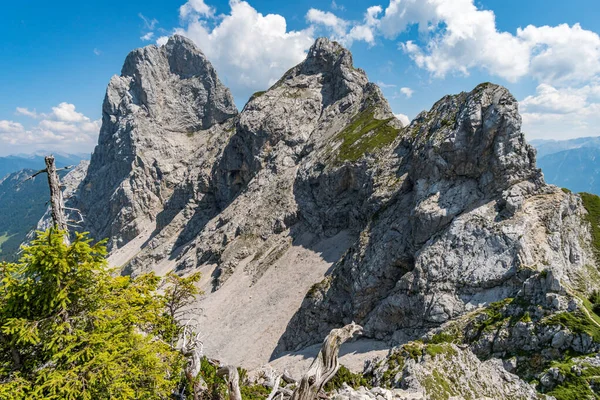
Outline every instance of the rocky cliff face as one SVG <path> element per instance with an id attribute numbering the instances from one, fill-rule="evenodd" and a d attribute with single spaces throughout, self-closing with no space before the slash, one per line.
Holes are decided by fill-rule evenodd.
<path id="1" fill-rule="evenodd" d="M 103 121 L 98 144 L 93 154 L 87 175 L 81 188 L 79 207 L 87 218 L 87 227 L 95 237 L 109 238 L 109 248 L 121 247 L 139 235 L 148 224 L 154 222 L 177 185 L 187 178 L 187 169 L 197 167 L 203 159 L 212 157 L 210 149 L 203 149 L 216 133 L 220 124 L 235 116 L 237 112 L 231 94 L 218 79 L 215 70 L 203 54 L 188 40 L 180 36 L 175 36 L 163 47 L 151 46 L 134 51 L 127 57 L 120 76 L 113 77 L 108 87 L 103 106 Z"/>
<path id="2" fill-rule="evenodd" d="M 374 166 L 386 165 L 396 173 L 398 189 L 394 196 L 380 206 L 360 235 L 360 239 L 336 265 L 333 271 L 295 317 L 282 341 L 289 349 L 296 345 L 304 330 L 307 342 L 312 342 L 331 326 L 354 319 L 364 322 L 367 333 L 380 338 L 394 337 L 398 342 L 419 336 L 425 331 L 487 303 L 514 296 L 534 270 L 547 266 L 566 282 L 573 282 L 585 273 L 584 266 L 594 262 L 582 240 L 581 218 L 584 212 L 578 199 L 544 183 L 541 173 L 535 166 L 535 152 L 524 140 L 515 99 L 504 88 L 484 83 L 469 93 L 446 97 L 436 104 L 430 112 L 419 115 Z"/>
<path id="3" fill-rule="evenodd" d="M 586 299 L 598 283 L 593 243 L 596 229 L 580 197 L 547 185 L 535 163 L 535 151 L 525 142 L 516 100 L 504 87 L 483 83 L 470 92 L 444 98 L 405 127 L 393 115 L 379 88 L 354 66 L 350 52 L 336 43 L 320 38 L 309 51 L 306 60 L 290 70 L 267 91 L 255 93 L 238 115 L 228 90 L 222 86 L 208 60 L 187 40 L 176 35 L 163 47 L 150 46 L 130 53 L 120 76 L 112 79 L 106 94 L 100 140 L 75 202 L 84 212 L 88 229 L 98 238 L 109 237 L 112 263 L 124 267 L 124 273 L 203 271 L 206 294 L 198 303 L 204 309 L 205 347 L 210 355 L 251 368 L 322 340 L 329 330 L 354 320 L 365 326 L 365 335 L 380 348 L 443 337 L 470 350 L 456 357 L 516 359 L 510 369 L 531 380 L 568 349 L 585 355 L 597 349 L 596 318 Z M 441 366 L 417 360 L 395 379 L 383 383 L 405 388 L 411 375 L 426 394 L 427 365 Z M 514 347 L 543 354 L 537 369 L 526 366 Z M 509 378 L 492 363 L 482 385 Z M 523 398 L 532 398 L 530 387 L 518 381 L 510 387 Z M 385 370 L 382 364 L 370 372 L 378 384 Z M 466 369 L 458 372 L 462 379 L 473 372 Z"/>

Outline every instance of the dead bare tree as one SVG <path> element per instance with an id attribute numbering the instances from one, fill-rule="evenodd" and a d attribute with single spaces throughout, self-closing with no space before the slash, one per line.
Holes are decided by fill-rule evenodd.
<path id="1" fill-rule="evenodd" d="M 45 156 L 46 169 L 50 191 L 51 205 L 51 215 L 55 226 L 59 229 L 66 232 L 68 229 L 67 222 L 64 210 L 64 202 L 61 188 L 60 187 L 60 180 L 57 173 L 54 156 Z M 64 240 L 68 241 L 68 237 Z"/>
<path id="2" fill-rule="evenodd" d="M 280 382 L 282 378 L 282 375 L 278 375 L 275 379 L 274 383 L 273 384 L 272 390 L 266 400 L 273 400 L 279 389 Z"/>
<path id="3" fill-rule="evenodd" d="M 354 322 L 341 328 L 337 329 L 333 329 L 325 339 L 318 355 L 313 362 L 305 375 L 301 378 L 300 382 L 292 394 L 291 400 L 314 400 L 327 382 L 336 374 L 340 366 L 338 361 L 339 347 L 357 333 L 362 333 L 362 327 Z"/>
<path id="4" fill-rule="evenodd" d="M 340 365 L 338 359 L 340 346 L 355 335 L 362 333 L 362 327 L 353 322 L 339 329 L 333 329 L 325 339 L 319 353 L 311 365 L 309 369 L 297 385 L 293 392 L 286 388 L 279 386 L 282 380 L 287 383 L 296 383 L 297 381 L 286 372 L 275 377 L 270 377 L 272 381 L 272 390 L 267 400 L 275 400 L 278 393 L 280 395 L 279 399 L 302 400 L 314 400 L 318 398 L 319 394 L 327 382 L 332 379 L 339 369 Z M 237 369 L 232 366 L 225 366 L 218 369 L 217 376 L 227 376 L 227 380 L 229 391 L 229 400 L 241 400 L 239 384 L 239 375 Z"/>
<path id="5" fill-rule="evenodd" d="M 67 170 L 72 168 L 72 166 L 64 167 L 66 168 L 57 169 L 55 165 L 55 160 L 54 156 L 50 155 L 45 157 L 46 168 L 37 172 L 26 180 L 31 180 L 42 173 L 46 173 L 47 175 L 50 192 L 51 216 L 54 227 L 66 233 L 63 239 L 65 243 L 69 244 L 68 225 L 65 213 L 65 206 L 59 177 L 57 172 L 61 170 Z"/>
<path id="6" fill-rule="evenodd" d="M 190 319 L 184 327 L 184 328 L 181 340 L 182 341 L 180 349 L 181 353 L 186 358 L 187 362 L 184 372 L 187 380 L 192 390 L 194 400 L 199 400 L 201 392 L 206 389 L 206 385 L 199 375 L 201 368 L 201 359 L 203 351 L 203 344 L 201 340 L 199 331 Z"/>
<path id="7" fill-rule="evenodd" d="M 236 367 L 230 365 L 226 365 L 218 369 L 217 376 L 222 377 L 228 377 L 226 378 L 229 394 L 229 400 L 242 400 L 240 388 L 239 383 L 239 375 L 238 371 Z"/>

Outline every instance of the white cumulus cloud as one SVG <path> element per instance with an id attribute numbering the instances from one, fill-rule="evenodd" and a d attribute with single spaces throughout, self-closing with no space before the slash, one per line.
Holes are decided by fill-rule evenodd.
<path id="1" fill-rule="evenodd" d="M 17 115 L 21 115 L 33 118 L 37 118 L 38 116 L 37 112 L 34 110 L 32 111 L 27 108 L 21 107 L 17 107 L 16 109 L 16 113 Z"/>
<path id="2" fill-rule="evenodd" d="M 432 0 L 428 1 L 406 0 L 392 0 L 380 21 L 381 32 L 388 38 L 394 38 L 416 23 L 426 40 L 423 45 L 408 41 L 401 44 L 402 49 L 412 58 L 419 67 L 427 70 L 437 77 L 442 77 L 452 72 L 467 74 L 471 68 L 480 67 L 485 69 L 491 74 L 502 77 L 510 81 L 514 81 L 528 72 L 530 48 L 528 44 L 511 34 L 497 31 L 494 12 L 487 10 L 480 10 L 473 4 L 473 0 Z"/>
<path id="3" fill-rule="evenodd" d="M 16 122 L 5 120 L 0 120 L 0 132 L 9 133 L 19 133 L 25 130 L 22 124 Z"/>
<path id="4" fill-rule="evenodd" d="M 184 19 L 190 17 L 198 16 L 203 17 L 212 17 L 214 14 L 214 8 L 208 5 L 202 0 L 190 0 L 181 6 L 179 10 L 180 18 Z"/>
<path id="5" fill-rule="evenodd" d="M 557 88 L 547 84 L 542 84 L 537 87 L 535 95 L 528 96 L 520 102 L 520 109 L 523 119 L 523 129 L 529 138 L 541 138 L 564 139 L 584 136 L 597 135 L 600 124 L 600 84 L 593 83 L 577 88 L 570 87 L 562 88 Z"/>
<path id="6" fill-rule="evenodd" d="M 248 98 L 252 92 L 265 89 L 275 82 L 290 68 L 303 60 L 308 49 L 314 41 L 312 29 L 308 28 L 300 31 L 288 31 L 285 18 L 276 14 L 263 15 L 245 1 L 231 0 L 229 4 L 231 9 L 229 14 L 219 16 L 213 27 L 207 19 L 207 14 L 198 13 L 192 18 L 184 21 L 184 26 L 175 30 L 175 32 L 186 36 L 193 40 L 206 55 L 219 73 L 219 77 L 227 84 L 239 100 Z M 160 38 L 157 44 L 164 44 L 164 39 Z"/>
<path id="7" fill-rule="evenodd" d="M 355 21 L 348 21 L 338 17 L 334 14 L 330 12 L 312 8 L 306 13 L 306 19 L 312 26 L 324 29 L 332 39 L 336 40 L 347 46 L 351 46 L 354 41 L 363 41 L 371 45 L 375 43 L 376 34 L 377 34 L 376 28 L 379 23 L 377 16 L 384 10 L 379 6 L 373 6 L 368 8 L 364 15 L 364 20 L 359 22 Z"/>
<path id="8" fill-rule="evenodd" d="M 149 32 L 140 37 L 140 39 L 143 41 L 151 41 L 154 36 L 154 32 Z"/>
<path id="9" fill-rule="evenodd" d="M 472 68 L 481 68 L 488 71 L 491 75 L 498 76 L 513 82 L 527 75 L 533 76 L 541 83 L 555 84 L 585 82 L 600 73 L 600 35 L 582 28 L 579 24 L 537 27 L 530 25 L 514 33 L 498 30 L 494 11 L 479 9 L 472 0 L 391 0 L 378 24 L 381 33 L 393 40 L 412 26 L 418 25 L 422 40 L 402 42 L 400 47 L 410 56 L 419 67 L 425 69 L 437 77 L 443 77 L 450 73 L 468 74 Z"/>
<path id="10" fill-rule="evenodd" d="M 400 92 L 406 96 L 406 98 L 411 98 L 414 92 L 411 88 L 406 87 L 402 87 L 400 90 Z"/>
<path id="11" fill-rule="evenodd" d="M 586 82 L 600 74 L 600 37 L 597 33 L 583 29 L 578 23 L 572 26 L 562 24 L 555 27 L 548 26 L 536 27 L 531 25 L 517 31 L 517 36 L 531 47 L 529 72 L 541 82 L 558 84 L 562 84 Z"/>
<path id="12" fill-rule="evenodd" d="M 322 11 L 317 9 L 311 8 L 307 13 L 306 18 L 309 23 L 322 25 L 332 30 L 336 35 L 343 36 L 346 34 L 347 28 L 349 24 L 348 22 L 336 16 L 332 13 L 327 11 Z"/>
<path id="13" fill-rule="evenodd" d="M 101 124 L 100 120 L 95 121 L 76 111 L 76 107 L 72 104 L 64 102 L 56 106 L 48 113 L 39 113 L 24 107 L 17 107 L 16 111 L 17 115 L 30 118 L 34 120 L 30 126 L 17 122 L 5 120 L 0 120 L 0 143 L 1 153 L 6 154 L 21 152 L 31 153 L 39 150 L 48 151 L 58 150 L 68 152 L 82 152 L 91 151 L 96 143 Z"/>
<path id="14" fill-rule="evenodd" d="M 89 118 L 80 113 L 75 110 L 75 105 L 66 102 L 62 102 L 57 106 L 52 108 L 52 114 L 58 121 L 73 122 L 82 122 L 89 121 Z"/>
<path id="15" fill-rule="evenodd" d="M 410 124 L 410 120 L 408 116 L 404 114 L 398 113 L 399 114 L 394 114 L 396 118 L 402 122 L 403 126 L 407 126 Z"/>

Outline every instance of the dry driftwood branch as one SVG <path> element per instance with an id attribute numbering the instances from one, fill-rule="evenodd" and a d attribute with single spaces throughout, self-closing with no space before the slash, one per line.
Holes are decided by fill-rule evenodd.
<path id="1" fill-rule="evenodd" d="M 32 180 L 39 175 L 47 172 L 47 169 L 43 169 L 36 172 L 32 175 L 23 181 L 24 182 L 28 182 L 26 181 Z"/>
<path id="2" fill-rule="evenodd" d="M 222 377 L 227 376 L 227 383 L 229 391 L 229 400 L 242 400 L 239 384 L 239 374 L 237 368 L 230 365 L 219 368 L 217 372 L 217 376 Z"/>
<path id="3" fill-rule="evenodd" d="M 83 216 L 80 210 L 75 208 L 68 207 L 64 207 L 65 210 L 68 210 L 76 213 L 78 218 L 77 220 L 73 219 L 69 219 L 67 220 L 68 226 L 75 228 L 79 228 L 79 224 L 80 224 L 85 221 L 84 220 Z"/>
<path id="4" fill-rule="evenodd" d="M 284 374 L 283 372 L 282 378 L 286 384 L 288 384 L 297 383 L 297 380 L 291 376 L 289 372 L 286 370 L 284 370 Z"/>
<path id="5" fill-rule="evenodd" d="M 282 376 L 280 375 L 278 375 L 275 380 L 271 393 L 269 395 L 266 400 L 273 400 L 278 391 L 280 383 Z"/>
<path id="6" fill-rule="evenodd" d="M 185 368 L 185 376 L 192 388 L 194 400 L 199 400 L 201 391 L 205 388 L 205 384 L 201 379 L 197 379 L 201 368 L 201 359 L 203 351 L 203 344 L 200 338 L 200 332 L 191 324 L 192 320 L 191 319 L 185 324 L 182 337 L 181 352 L 187 360 L 187 364 Z"/>
<path id="7" fill-rule="evenodd" d="M 303 377 L 291 396 L 291 400 L 313 400 L 317 398 L 319 393 L 325 384 L 335 375 L 339 368 L 338 354 L 340 345 L 353 337 L 357 333 L 362 333 L 362 327 L 354 322 L 342 328 L 333 329 L 325 339 L 318 355 L 311 365 L 308 371 Z"/>
<path id="8" fill-rule="evenodd" d="M 43 169 L 36 172 L 23 181 L 24 182 L 26 182 L 34 179 L 39 175 L 43 173 L 47 173 L 48 171 L 47 167 L 46 169 Z M 58 172 L 59 171 L 68 170 L 73 168 L 72 164 L 71 166 L 67 166 L 62 168 L 56 169 L 54 169 Z M 61 185 L 61 189 L 65 187 Z"/>

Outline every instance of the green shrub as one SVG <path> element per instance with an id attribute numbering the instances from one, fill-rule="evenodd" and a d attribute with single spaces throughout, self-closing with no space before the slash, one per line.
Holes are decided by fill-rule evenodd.
<path id="1" fill-rule="evenodd" d="M 40 233 L 30 246 L 25 247 L 19 263 L 0 263 L 0 398 L 4 400 L 21 399 L 168 399 L 175 390 L 188 390 L 186 381 L 181 379 L 186 360 L 174 346 L 182 329 L 177 317 L 199 291 L 195 287 L 199 273 L 184 279 L 169 273 L 161 295 L 158 289 L 162 279 L 153 274 L 141 275 L 135 278 L 117 275 L 107 265 L 104 241 L 91 246 L 92 240 L 85 234 L 77 234 L 72 244 L 64 244 L 65 232 L 52 229 Z"/>
<path id="2" fill-rule="evenodd" d="M 369 388 L 371 386 L 369 380 L 362 375 L 358 373 L 354 373 L 347 369 L 345 366 L 341 365 L 339 369 L 331 380 L 327 382 L 324 388 L 325 392 L 331 392 L 331 391 L 340 389 L 344 383 L 356 389 L 361 386 Z"/>
<path id="3" fill-rule="evenodd" d="M 454 333 L 446 332 L 441 332 L 436 334 L 430 339 L 428 343 L 432 344 L 451 343 L 456 343 L 460 342 L 460 333 L 458 332 Z"/>
<path id="4" fill-rule="evenodd" d="M 244 385 L 240 387 L 241 395 L 243 400 L 263 400 L 267 398 L 270 393 L 269 389 L 262 385 L 256 385 L 246 386 Z"/>

